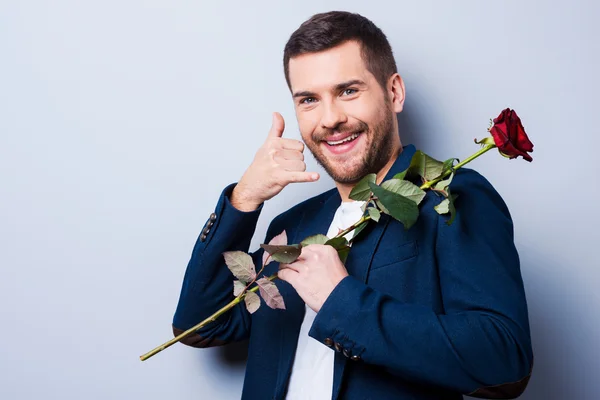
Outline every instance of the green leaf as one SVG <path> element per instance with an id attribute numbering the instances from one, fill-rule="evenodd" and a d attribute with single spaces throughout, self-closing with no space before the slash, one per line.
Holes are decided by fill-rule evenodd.
<path id="1" fill-rule="evenodd" d="M 390 213 L 389 211 L 378 198 L 375 202 L 377 206 L 381 211 L 382 212 L 386 214 L 390 215 Z"/>
<path id="2" fill-rule="evenodd" d="M 409 173 L 418 175 L 427 181 L 432 180 L 441 175 L 443 171 L 444 165 L 442 162 L 431 157 L 419 150 L 416 151 L 411 160 L 409 167 Z"/>
<path id="3" fill-rule="evenodd" d="M 394 175 L 392 178 L 394 179 L 398 179 L 403 180 L 408 172 L 409 170 L 409 168 L 407 168 L 407 169 Z"/>
<path id="4" fill-rule="evenodd" d="M 248 291 L 245 296 L 244 299 L 248 312 L 252 314 L 253 313 L 259 309 L 260 305 L 260 299 L 258 295 L 256 293 Z"/>
<path id="5" fill-rule="evenodd" d="M 371 202 L 369 201 L 365 201 L 363 205 L 362 204 L 361 209 L 363 213 L 363 216 L 364 214 L 366 210 L 366 209 Z"/>
<path id="6" fill-rule="evenodd" d="M 446 222 L 447 225 L 451 225 L 454 220 L 456 213 L 455 202 L 458 197 L 458 194 L 450 194 L 449 201 L 450 199 L 450 204 L 449 206 L 451 218 Z"/>
<path id="7" fill-rule="evenodd" d="M 315 234 L 317 235 L 313 235 L 306 238 L 300 243 L 303 247 L 307 246 L 311 244 L 325 244 L 329 239 L 328 237 L 322 234 Z"/>
<path id="8" fill-rule="evenodd" d="M 451 158 L 443 162 L 443 171 L 445 172 L 449 170 L 451 170 L 454 165 L 454 162 L 460 162 L 458 158 Z"/>
<path id="9" fill-rule="evenodd" d="M 395 179 L 391 179 L 386 181 L 381 184 L 381 187 L 392 192 L 399 194 L 413 201 L 418 205 L 426 195 L 425 191 L 424 191 L 417 186 L 411 182 L 403 180 Z"/>
<path id="10" fill-rule="evenodd" d="M 385 207 L 386 211 L 381 209 L 386 213 L 402 223 L 406 229 L 409 229 L 418 219 L 419 212 L 417 204 L 413 201 L 401 195 L 385 189 L 373 183 L 369 183 L 373 193 Z"/>
<path id="11" fill-rule="evenodd" d="M 342 248 L 337 250 L 338 254 L 339 257 L 343 264 L 345 264 L 350 251 L 350 247 L 349 246 L 345 246 Z"/>
<path id="12" fill-rule="evenodd" d="M 335 248 L 342 263 L 345 263 L 350 250 L 350 248 L 348 244 L 348 240 L 343 236 L 341 237 L 335 237 L 327 241 L 324 245 L 329 245 Z"/>
<path id="13" fill-rule="evenodd" d="M 348 245 L 348 240 L 343 236 L 339 237 L 335 237 L 331 239 L 330 239 L 325 243 L 323 244 L 328 245 L 329 245 L 333 247 L 337 250 L 338 250 Z"/>
<path id="14" fill-rule="evenodd" d="M 370 182 L 376 182 L 376 173 L 372 173 L 365 176 L 354 186 L 349 195 L 349 199 L 360 201 L 367 201 L 370 197 L 371 191 L 369 185 Z"/>
<path id="15" fill-rule="evenodd" d="M 454 203 L 458 195 L 448 193 L 451 195 L 445 199 L 433 208 L 441 215 L 445 214 L 450 213 L 450 217 L 448 221 L 446 221 L 446 225 L 451 225 L 455 217 L 456 211 Z"/>
<path id="16" fill-rule="evenodd" d="M 286 309 L 283 298 L 280 293 L 276 285 L 271 281 L 264 277 L 257 280 L 256 282 L 259 287 L 259 291 L 262 298 L 269 307 L 275 309 Z"/>
<path id="17" fill-rule="evenodd" d="M 370 218 L 376 222 L 378 222 L 380 218 L 380 211 L 377 209 L 373 207 L 369 207 L 368 210 Z"/>
<path id="18" fill-rule="evenodd" d="M 440 190 L 448 192 L 448 190 L 447 190 L 454 176 L 454 173 L 451 173 L 447 179 L 440 181 L 434 185 L 433 189 L 438 190 Z"/>
<path id="19" fill-rule="evenodd" d="M 243 282 L 250 282 L 255 278 L 256 274 L 255 267 L 251 256 L 243 251 L 228 251 L 221 254 L 225 257 L 225 262 L 227 266 L 236 278 L 237 278 Z"/>
<path id="20" fill-rule="evenodd" d="M 450 203 L 448 198 L 445 198 L 445 199 L 438 204 L 439 205 L 434 206 L 434 208 L 440 215 L 445 214 L 449 212 L 449 205 Z"/>
<path id="21" fill-rule="evenodd" d="M 302 244 L 290 245 L 275 245 L 261 244 L 260 247 L 264 249 L 268 252 L 275 261 L 282 263 L 290 263 L 296 260 L 299 256 L 301 252 Z"/>

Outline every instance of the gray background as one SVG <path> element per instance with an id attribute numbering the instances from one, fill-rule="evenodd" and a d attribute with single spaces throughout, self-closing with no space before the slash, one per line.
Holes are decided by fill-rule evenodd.
<path id="1" fill-rule="evenodd" d="M 0 5 L 0 399 L 162 399 L 166 398 L 239 399 L 244 371 L 244 345 L 200 351 L 178 344 L 142 364 L 137 357 L 171 337 L 170 325 L 191 247 L 224 186 L 239 179 L 268 133 L 272 111 L 280 111 L 287 121 L 286 137 L 300 139 L 281 64 L 283 46 L 294 29 L 314 13 L 337 8 L 363 13 L 382 28 L 390 40 L 407 88 L 406 110 L 400 116 L 402 139 L 440 158 L 465 157 L 477 149 L 472 138 L 485 136 L 489 120 L 505 107 L 517 109 L 535 146 L 533 163 L 504 159 L 493 152 L 471 164 L 494 184 L 512 210 L 529 305 L 536 362 L 532 380 L 523 399 L 596 399 L 600 391 L 599 370 L 600 307 L 598 248 L 598 136 L 599 6 L 593 1 L 556 2 L 512 1 L 397 1 L 366 4 L 362 1 L 226 3 L 190 1 L 1 1 Z M 325 175 L 318 183 L 292 185 L 266 204 L 253 241 L 253 249 L 261 243 L 268 223 L 275 215 L 302 200 L 333 186 Z M 311 156 L 307 157 L 310 170 L 319 170 Z"/>

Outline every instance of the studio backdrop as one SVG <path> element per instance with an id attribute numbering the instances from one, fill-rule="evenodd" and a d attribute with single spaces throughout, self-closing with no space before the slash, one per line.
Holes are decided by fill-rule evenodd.
<path id="1" fill-rule="evenodd" d="M 274 110 L 280 112 L 287 122 L 284 137 L 300 139 L 293 104 L 284 79 L 282 61 L 284 44 L 300 23 L 319 11 L 344 10 L 361 13 L 383 29 L 389 40 L 406 87 L 405 110 L 399 116 L 401 140 L 440 158 L 465 157 L 478 149 L 472 139 L 486 136 L 489 123 L 505 106 L 517 110 L 535 147 L 531 164 L 487 155 L 471 165 L 493 184 L 511 209 L 529 308 L 535 363 L 530 384 L 522 400 L 591 400 L 599 398 L 600 344 L 600 263 L 598 259 L 599 140 L 598 123 L 600 8 L 595 1 L 548 2 L 526 1 L 327 1 L 311 2 L 101 1 L 3 1 L 0 8 L 0 399 L 239 399 L 245 366 L 245 343 L 202 350 L 178 344 L 144 362 L 137 357 L 172 337 L 171 323 L 191 249 L 225 185 L 238 181 L 266 137 Z M 291 185 L 265 205 L 250 249 L 257 249 L 272 218 L 299 202 L 334 186 L 306 150 L 307 169 L 321 172 L 319 182 Z"/>

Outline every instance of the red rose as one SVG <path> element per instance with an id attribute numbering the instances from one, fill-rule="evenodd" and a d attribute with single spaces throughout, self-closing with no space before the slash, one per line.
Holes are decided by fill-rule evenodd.
<path id="1" fill-rule="evenodd" d="M 502 111 L 498 117 L 493 120 L 493 125 L 489 130 L 493 138 L 496 145 L 501 153 L 512 159 L 520 155 L 526 160 L 531 162 L 532 158 L 527 152 L 533 152 L 533 145 L 526 134 L 520 119 L 514 110 L 507 108 Z"/>

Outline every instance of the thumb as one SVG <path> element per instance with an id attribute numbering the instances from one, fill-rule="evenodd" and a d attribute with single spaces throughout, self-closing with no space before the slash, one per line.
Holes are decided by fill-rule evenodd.
<path id="1" fill-rule="evenodd" d="M 284 129 L 285 129 L 285 123 L 283 117 L 278 112 L 274 112 L 273 114 L 272 125 L 268 135 L 270 137 L 282 137 Z"/>

